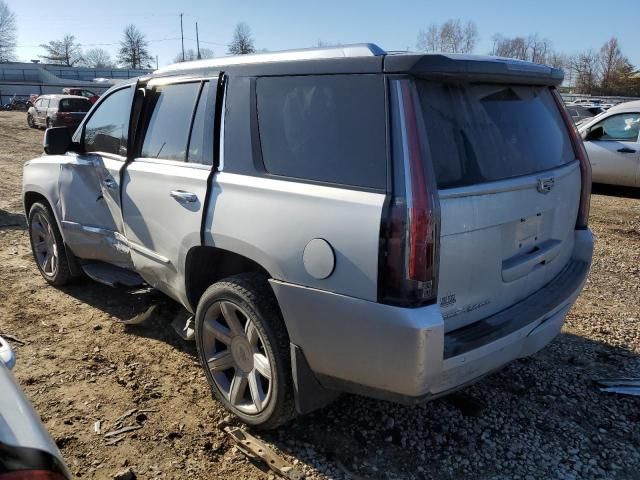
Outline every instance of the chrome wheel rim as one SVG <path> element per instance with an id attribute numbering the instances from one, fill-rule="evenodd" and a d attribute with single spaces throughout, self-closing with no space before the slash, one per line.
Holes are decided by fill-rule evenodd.
<path id="1" fill-rule="evenodd" d="M 246 414 L 258 414 L 266 408 L 272 395 L 272 387 L 273 369 L 266 352 L 264 340 L 246 311 L 236 304 L 226 300 L 213 303 L 205 314 L 203 325 L 203 348 L 208 368 L 218 389 L 235 408 Z"/>
<path id="2" fill-rule="evenodd" d="M 33 243 L 34 254 L 39 267 L 43 273 L 49 277 L 55 276 L 58 268 L 58 251 L 52 227 L 45 215 L 41 213 L 36 213 L 31 224 L 31 235 Z"/>

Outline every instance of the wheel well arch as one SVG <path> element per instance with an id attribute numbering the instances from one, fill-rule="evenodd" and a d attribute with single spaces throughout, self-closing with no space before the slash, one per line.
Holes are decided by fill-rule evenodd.
<path id="1" fill-rule="evenodd" d="M 38 202 L 42 202 L 51 208 L 53 207 L 48 200 L 43 194 L 33 191 L 27 191 L 24 195 L 24 199 L 23 199 L 25 211 L 26 216 L 28 216 L 30 210 L 34 203 Z"/>
<path id="2" fill-rule="evenodd" d="M 252 272 L 259 273 L 271 278 L 270 274 L 263 266 L 251 259 L 235 252 L 211 246 L 198 246 L 190 249 L 185 259 L 185 283 L 187 298 L 194 313 L 200 298 L 206 289 L 214 283 L 227 277 L 239 274 Z"/>

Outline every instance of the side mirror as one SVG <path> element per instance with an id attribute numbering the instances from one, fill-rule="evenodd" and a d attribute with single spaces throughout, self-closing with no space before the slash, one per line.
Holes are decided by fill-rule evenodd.
<path id="1" fill-rule="evenodd" d="M 61 155 L 66 153 L 72 145 L 72 139 L 69 130 L 65 127 L 53 127 L 47 129 L 45 132 L 43 144 L 44 152 L 49 155 Z"/>
<path id="2" fill-rule="evenodd" d="M 4 363 L 4 364 L 10 371 L 14 367 L 15 363 L 15 355 L 10 345 L 0 336 L 0 362 Z"/>
<path id="3" fill-rule="evenodd" d="M 584 140 L 589 141 L 598 140 L 603 137 L 605 133 L 603 128 L 604 127 L 600 126 L 599 127 L 593 128 L 590 129 L 585 132 Z"/>

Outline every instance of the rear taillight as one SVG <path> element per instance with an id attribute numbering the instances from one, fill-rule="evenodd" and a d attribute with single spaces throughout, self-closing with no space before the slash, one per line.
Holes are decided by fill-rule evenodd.
<path id="1" fill-rule="evenodd" d="M 0 473 L 0 480 L 65 480 L 64 476 L 58 473 L 45 470 L 20 470 L 12 472 L 4 473 Z"/>
<path id="2" fill-rule="evenodd" d="M 434 303 L 437 295 L 439 229 L 440 216 L 436 182 L 427 155 L 424 130 L 416 91 L 412 82 L 407 79 L 391 81 L 390 88 L 392 115 L 391 130 L 393 191 L 385 206 L 381 227 L 379 270 L 379 301 L 390 304 L 413 307 Z"/>
<path id="3" fill-rule="evenodd" d="M 579 209 L 576 224 L 576 229 L 581 229 L 583 230 L 588 228 L 588 222 L 590 206 L 590 199 L 592 182 L 591 165 L 589 160 L 582 140 L 573 121 L 565 108 L 564 103 L 560 95 L 556 89 L 552 87 L 551 91 L 555 101 L 560 111 L 569 134 L 574 152 L 580 163 L 581 177 L 581 192 Z"/>

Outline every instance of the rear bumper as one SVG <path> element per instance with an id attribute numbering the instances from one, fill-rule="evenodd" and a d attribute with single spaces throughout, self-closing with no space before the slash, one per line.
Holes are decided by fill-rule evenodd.
<path id="1" fill-rule="evenodd" d="M 584 286 L 591 262 L 594 238 L 589 230 L 575 232 L 575 245 L 571 261 L 553 281 L 531 296 L 507 309 L 468 327 L 445 334 L 444 322 L 438 304 L 416 309 L 394 307 L 272 280 L 272 286 L 281 308 L 291 342 L 301 348 L 311 369 L 324 387 L 407 403 L 414 403 L 448 393 L 472 382 L 518 358 L 529 356 L 548 344 L 560 331 L 567 313 Z"/>

